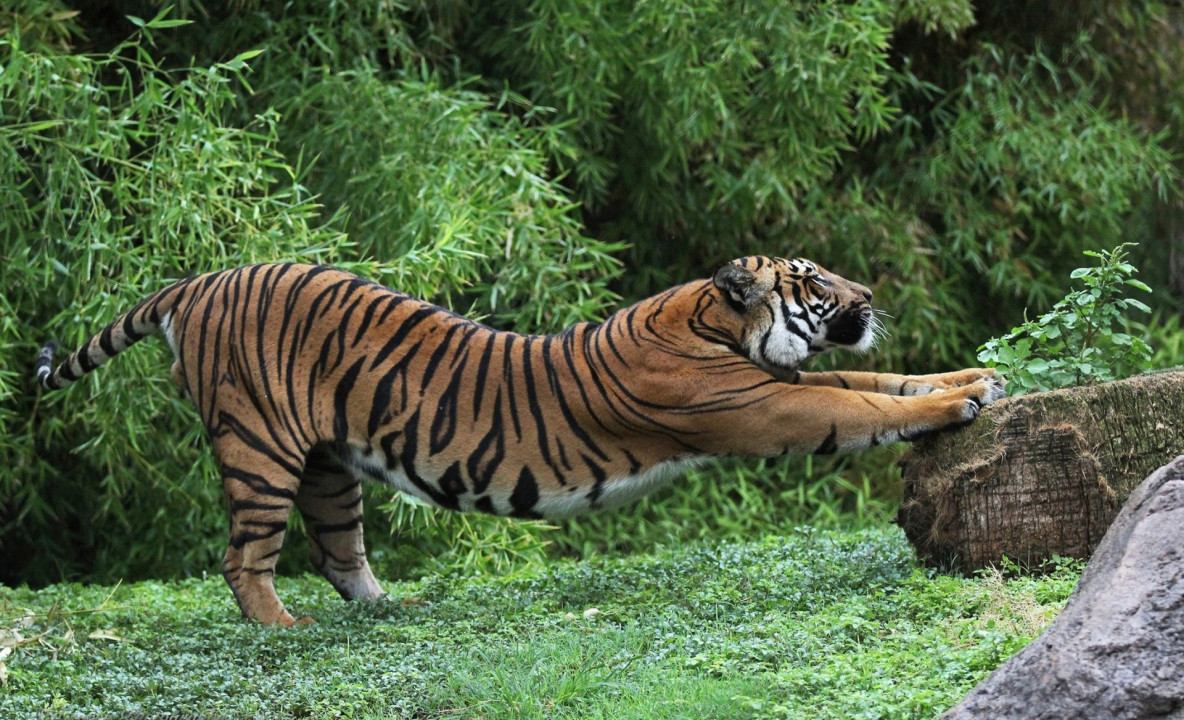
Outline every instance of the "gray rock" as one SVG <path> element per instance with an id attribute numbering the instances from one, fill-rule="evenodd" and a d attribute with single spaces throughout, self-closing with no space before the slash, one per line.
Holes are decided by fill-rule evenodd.
<path id="1" fill-rule="evenodd" d="M 1001 666 L 944 716 L 942 720 L 988 719 L 993 720 L 1111 720 L 1153 718 L 1184 719 L 1184 455 L 1153 473 L 1134 491 L 1100 543 L 1062 613 L 1041 636 Z"/>

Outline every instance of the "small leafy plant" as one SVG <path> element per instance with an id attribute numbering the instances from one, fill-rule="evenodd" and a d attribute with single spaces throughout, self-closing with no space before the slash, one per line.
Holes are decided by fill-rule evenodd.
<path id="1" fill-rule="evenodd" d="M 1071 278 L 1081 281 L 1085 287 L 1073 291 L 1037 320 L 1027 320 L 1004 336 L 990 340 L 979 348 L 978 360 L 997 369 L 1007 378 L 1009 392 L 1014 394 L 1108 381 L 1150 369 L 1151 349 L 1138 335 L 1145 327 L 1131 318 L 1132 311 L 1149 312 L 1149 307 L 1141 301 L 1123 296 L 1128 286 L 1150 293 L 1148 285 L 1133 277 L 1138 270 L 1125 260 L 1130 242 L 1108 251 L 1083 253 L 1098 260 L 1098 266 L 1079 268 L 1071 272 Z"/>

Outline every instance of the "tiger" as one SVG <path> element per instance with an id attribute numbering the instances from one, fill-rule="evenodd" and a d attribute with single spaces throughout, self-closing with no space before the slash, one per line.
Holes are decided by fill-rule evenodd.
<path id="1" fill-rule="evenodd" d="M 257 264 L 188 277 L 152 293 L 99 332 L 54 368 L 55 342 L 45 344 L 35 364 L 35 378 L 46 391 L 63 388 L 145 337 L 160 331 L 174 354 L 170 377 L 194 402 L 218 465 L 229 519 L 229 542 L 220 568 L 244 617 L 268 624 L 300 623 L 284 606 L 274 588 L 275 567 L 294 505 L 304 518 L 313 565 L 345 599 L 375 600 L 384 594 L 369 565 L 363 541 L 361 481 L 377 480 L 432 506 L 523 518 L 557 519 L 634 502 L 706 459 L 728 456 L 774 457 L 790 453 L 830 454 L 901 441 L 971 422 L 985 405 L 1003 396 L 1003 381 L 989 368 L 913 376 L 870 372 L 804 372 L 799 367 L 810 357 L 837 348 L 865 353 L 885 333 L 868 289 L 805 259 L 751 256 L 724 263 L 708 278 L 682 284 L 618 310 L 601 323 L 584 322 L 549 336 L 501 331 L 336 268 L 294 263 Z"/>

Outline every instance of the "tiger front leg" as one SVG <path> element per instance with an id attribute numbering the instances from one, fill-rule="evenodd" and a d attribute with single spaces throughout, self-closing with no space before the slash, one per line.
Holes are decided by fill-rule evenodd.
<path id="1" fill-rule="evenodd" d="M 1001 387 L 1006 384 L 993 368 L 969 368 L 951 372 L 912 376 L 905 376 L 914 381 L 932 386 L 930 392 L 937 392 L 969 385 L 979 381 L 994 382 Z M 928 394 L 926 393 L 916 392 L 911 394 Z"/>
<path id="2" fill-rule="evenodd" d="M 931 432 L 967 423 L 976 418 L 983 406 L 1003 396 L 1003 385 L 991 376 L 967 385 L 928 395 L 898 396 L 828 387 L 789 385 L 755 405 L 742 421 L 720 424 L 715 437 L 728 447 L 719 448 L 726 454 L 748 454 L 769 457 L 790 453 L 828 454 L 858 450 L 875 445 L 912 440 Z"/>
<path id="3" fill-rule="evenodd" d="M 822 386 L 899 396 L 918 396 L 969 385 L 979 381 L 991 381 L 1003 384 L 993 368 L 970 368 L 953 372 L 918 375 L 903 375 L 891 373 L 844 371 L 813 373 L 800 373 L 796 382 L 801 385 Z"/>

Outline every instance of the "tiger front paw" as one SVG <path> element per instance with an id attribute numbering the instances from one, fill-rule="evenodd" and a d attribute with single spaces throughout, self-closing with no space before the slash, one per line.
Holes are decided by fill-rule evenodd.
<path id="1" fill-rule="evenodd" d="M 993 368 L 969 368 L 958 371 L 927 376 L 935 391 L 939 391 L 966 386 L 981 381 L 1002 383 L 1001 379 Z"/>
<path id="2" fill-rule="evenodd" d="M 964 395 L 962 406 L 962 416 L 963 422 L 970 422 L 978 416 L 984 406 L 1005 396 L 1005 382 L 991 369 L 990 374 L 971 384 L 960 388 Z"/>

